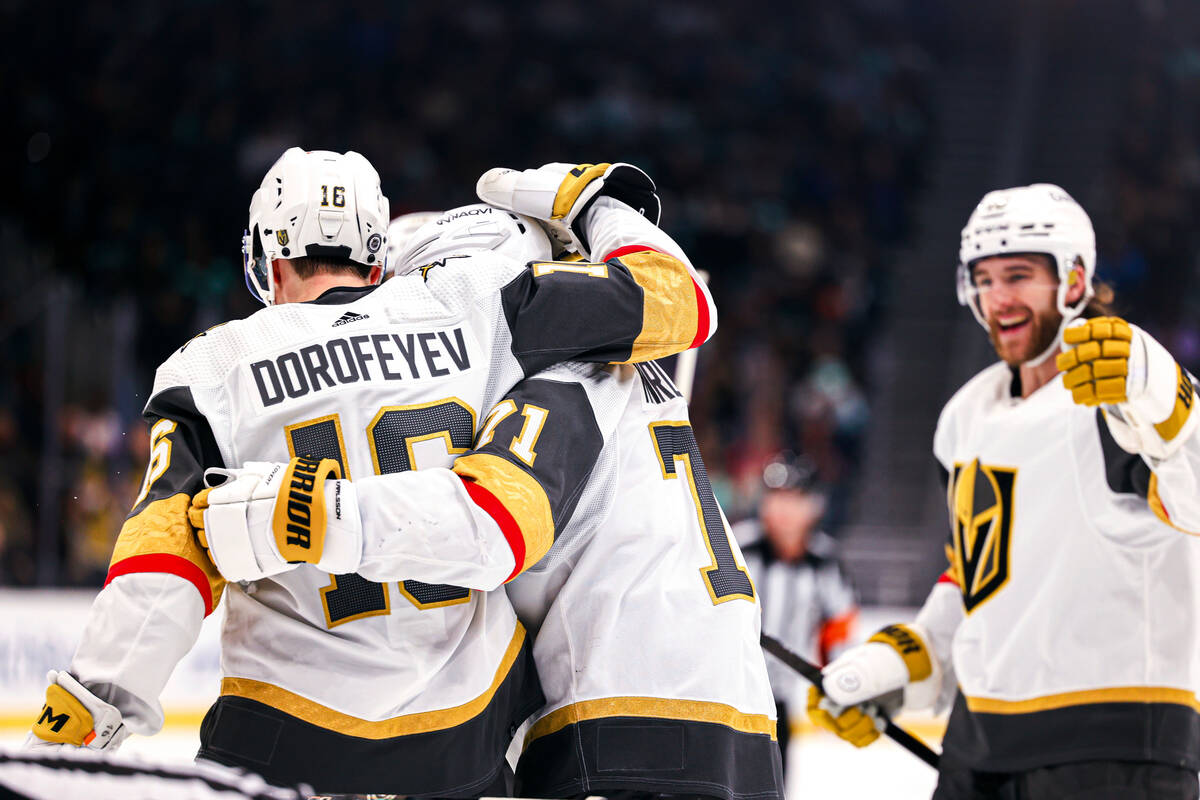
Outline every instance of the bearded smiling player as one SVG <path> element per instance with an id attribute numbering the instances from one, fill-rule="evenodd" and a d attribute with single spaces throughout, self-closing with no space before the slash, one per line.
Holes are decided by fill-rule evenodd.
<path id="1" fill-rule="evenodd" d="M 913 623 L 889 626 L 825 667 L 824 695 L 813 688 L 809 701 L 810 718 L 860 747 L 879 738 L 875 708 L 916 710 L 952 706 L 934 800 L 1003 799 L 1197 798 L 1200 794 L 1200 704 L 1196 700 L 1200 612 L 1200 542 L 1188 534 L 1200 532 L 1200 459 L 1193 377 L 1147 332 L 1116 317 L 1094 300 L 1095 236 L 1087 213 L 1062 189 L 1047 183 L 988 193 L 963 230 L 958 278 L 959 297 L 986 330 L 1000 360 L 974 377 L 951 398 L 940 416 L 933 451 L 946 481 L 950 534 L 946 549 L 950 563 Z"/>

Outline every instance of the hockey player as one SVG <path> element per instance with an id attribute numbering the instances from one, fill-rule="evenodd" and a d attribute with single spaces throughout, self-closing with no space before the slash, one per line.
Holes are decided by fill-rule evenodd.
<path id="1" fill-rule="evenodd" d="M 517 768 L 517 793 L 545 797 L 602 794 L 783 798 L 783 788 L 772 697 L 761 647 L 758 596 L 710 484 L 681 393 L 657 363 L 637 364 L 637 383 L 579 501 L 580 511 L 543 559 L 509 584 L 509 594 L 521 617 L 536 629 L 534 652 L 547 703 L 533 718 Z M 539 218 L 543 216 L 528 183 L 536 175 L 493 172 L 482 177 L 476 190 L 482 200 Z M 609 478 L 600 477 L 602 463 L 614 461 Z M 616 251 L 634 257 L 637 243 Z M 586 254 L 587 242 L 570 241 Z"/>
<path id="2" fill-rule="evenodd" d="M 755 591 L 712 492 L 687 416 L 686 402 L 660 367 L 638 364 L 635 387 L 578 498 L 575 514 L 544 557 L 494 568 L 471 556 L 462 561 L 439 537 L 423 536 L 409 520 L 421 517 L 425 529 L 443 531 L 457 524 L 463 512 L 450 502 L 425 502 L 440 477 L 435 469 L 386 477 L 387 491 L 358 492 L 359 523 L 328 534 L 349 537 L 374 580 L 451 580 L 449 571 L 483 589 L 513 578 L 508 590 L 524 621 L 538 630 L 534 653 L 548 702 L 533 718 L 518 767 L 518 794 L 533 796 L 633 793 L 782 798 L 782 784 L 771 693 L 759 641 L 759 611 Z M 397 274 L 419 269 L 431 258 L 448 262 L 482 248 L 505 248 L 505 236 L 490 241 L 471 235 L 470 212 L 478 206 L 452 210 L 416 232 L 396 267 Z M 500 171 L 481 178 L 480 197 L 490 202 L 550 222 L 552 194 L 539 187 L 539 173 Z M 473 451 L 457 459 L 455 472 L 480 459 L 511 458 L 505 451 L 526 427 L 507 398 L 490 413 Z M 635 262 L 659 257 L 652 249 L 678 250 L 665 234 L 613 241 L 597 250 L 604 227 L 595 225 L 589 242 L 561 229 L 555 235 L 606 261 L 615 256 Z M 553 267 L 599 277 L 603 263 L 573 262 Z M 277 521 L 248 507 L 240 516 L 257 518 L 260 540 Z M 516 498 L 496 486 L 499 503 L 510 507 Z"/>
<path id="3" fill-rule="evenodd" d="M 489 269 L 445 263 L 378 288 L 388 215 L 376 172 L 360 155 L 291 149 L 269 171 L 253 200 L 245 245 L 247 286 L 270 308 L 196 336 L 160 367 L 145 415 L 151 427 L 151 461 L 140 495 L 118 539 L 106 587 L 96 599 L 70 670 L 51 672 L 46 704 L 33 730 L 34 740 L 99 749 L 116 746 L 132 731 L 151 734 L 163 724 L 158 696 L 174 665 L 195 641 L 200 622 L 226 594 L 221 696 L 202 724 L 200 757 L 252 769 L 273 780 L 311 782 L 318 790 L 467 796 L 504 790 L 497 780 L 510 732 L 541 699 L 525 635 L 504 595 L 414 581 L 383 585 L 353 574 L 360 554 L 337 549 L 321 518 L 334 527 L 354 514 L 354 495 L 339 477 L 370 485 L 370 476 L 447 463 L 473 444 L 481 417 L 518 380 L 572 355 L 604 362 L 656 357 L 706 340 L 713 309 L 682 261 L 662 254 L 651 263 L 608 262 L 603 280 L 569 271 L 524 269 L 523 260 L 489 264 Z M 469 501 L 479 505 L 455 522 L 470 533 L 472 520 L 496 514 L 508 565 L 517 565 L 547 546 L 571 473 L 537 447 L 564 415 L 579 418 L 619 382 L 570 371 L 533 387 L 542 393 L 518 410 L 527 424 L 511 452 L 551 466 L 544 483 L 485 458 L 465 465 L 424 502 Z M 278 557 L 305 565 L 270 578 L 267 550 L 247 544 L 212 563 L 188 521 L 188 508 L 203 489 L 205 468 L 278 461 L 284 468 L 234 476 L 227 490 L 204 493 L 218 516 L 227 509 L 221 494 L 280 497 L 287 519 L 277 532 Z M 553 172 L 558 215 L 597 243 L 631 225 L 655 228 L 621 203 L 597 204 L 597 198 L 625 197 L 644 207 L 655 201 L 652 183 L 633 167 L 590 166 Z M 505 509 L 491 501 L 509 480 L 526 489 L 527 506 Z M 536 224 L 519 229 L 529 253 L 549 247 Z"/>
<path id="4" fill-rule="evenodd" d="M 1200 763 L 1200 705 L 1197 701 L 1200 572 L 1195 541 L 1180 531 L 1200 531 L 1200 445 L 1197 441 L 1193 378 L 1145 330 L 1103 313 L 1092 300 L 1095 240 L 1091 222 L 1078 204 L 1058 186 L 1039 184 L 988 193 L 963 229 L 958 282 L 959 296 L 988 332 L 1001 361 L 981 372 L 956 393 L 940 415 L 933 450 L 946 478 L 951 531 L 947 552 L 951 563 L 912 624 L 889 626 L 824 668 L 826 697 L 810 694 L 812 719 L 861 746 L 878 737 L 869 703 L 891 704 L 888 695 L 901 691 L 905 709 L 952 704 L 934 798 L 1197 798 Z"/>
<path id="5" fill-rule="evenodd" d="M 858 610 L 856 594 L 838 560 L 838 542 L 819 527 L 825 511 L 825 495 L 816 482 L 815 467 L 789 451 L 774 457 L 762 471 L 763 494 L 756 517 L 735 524 L 732 533 L 741 546 L 747 568 L 754 577 L 763 610 L 763 631 L 811 660 L 824 665 L 848 646 L 855 631 Z M 807 684 L 791 669 L 771 658 L 767 662 L 779 722 L 778 739 L 786 772 L 789 734 L 789 708 L 802 707 Z"/>

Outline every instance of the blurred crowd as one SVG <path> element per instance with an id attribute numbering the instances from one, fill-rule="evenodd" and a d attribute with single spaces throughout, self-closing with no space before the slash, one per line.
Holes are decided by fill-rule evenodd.
<path id="1" fill-rule="evenodd" d="M 1194 371 L 1200 368 L 1200 228 L 1195 224 L 1200 215 L 1200 15 L 1148 16 L 1150 31 L 1138 52 L 1137 67 L 1129 79 L 1122 122 L 1114 143 L 1109 183 L 1110 225 L 1098 225 L 1099 275 L 1115 287 L 1118 308 L 1137 312 L 1134 319 L 1165 344 L 1183 364 Z"/>
<path id="2" fill-rule="evenodd" d="M 715 487 L 732 519 L 747 514 L 756 500 L 763 463 L 782 448 L 801 452 L 816 465 L 821 483 L 838 488 L 852 480 L 869 411 L 864 360 L 879 299 L 887 291 L 889 251 L 905 241 L 933 143 L 930 93 L 939 33 L 927 4 L 908 0 L 726 4 L 600 0 L 587 6 L 543 0 L 504 3 L 371 2 L 299 6 L 277 0 L 162 2 L 134 0 L 117 13 L 105 5 L 14 1 L 0 10 L 8 30 L 21 30 L 21 52 L 48 54 L 34 69 L 14 58 L 0 65 L 13 123 L 0 130 L 7 152 L 23 156 L 8 192 L 0 193 L 0 232 L 10 293 L 0 298 L 0 454 L 0 584 L 31 584 L 38 579 L 34 554 L 42 503 L 54 502 L 61 539 L 59 582 L 93 585 L 103 578 L 112 541 L 141 479 L 147 447 L 139 416 L 156 365 L 193 334 L 222 319 L 245 316 L 257 308 L 242 286 L 239 246 L 250 195 L 268 166 L 288 146 L 360 151 L 377 165 L 394 214 L 470 203 L 475 178 L 491 165 L 528 167 L 552 160 L 627 160 L 645 167 L 662 189 L 665 226 L 708 273 L 722 314 L 720 334 L 702 353 L 693 416 Z M 61 374 L 45 366 L 55 358 L 52 316 L 58 314 L 67 357 Z M 44 409 L 62 408 L 48 424 Z"/>

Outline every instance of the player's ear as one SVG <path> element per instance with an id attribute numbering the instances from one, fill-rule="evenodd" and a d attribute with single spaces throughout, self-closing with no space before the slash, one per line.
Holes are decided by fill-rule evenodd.
<path id="1" fill-rule="evenodd" d="M 1068 306 L 1074 306 L 1081 298 L 1085 290 L 1085 278 L 1083 265 L 1077 261 L 1072 269 L 1067 276 L 1067 280 L 1068 286 L 1065 299 Z"/>
<path id="2" fill-rule="evenodd" d="M 278 298 L 279 290 L 282 285 L 282 278 L 284 274 L 282 267 L 283 263 L 288 263 L 288 259 L 278 258 L 270 261 L 275 296 Z"/>
<path id="3" fill-rule="evenodd" d="M 382 276 L 383 268 L 378 265 L 371 267 L 368 278 L 370 286 L 379 284 Z"/>

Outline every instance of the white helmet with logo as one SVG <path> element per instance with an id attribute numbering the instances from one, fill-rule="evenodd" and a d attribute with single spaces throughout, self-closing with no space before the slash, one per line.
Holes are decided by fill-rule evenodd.
<path id="1" fill-rule="evenodd" d="M 273 261 L 278 258 L 296 258 L 311 256 L 346 259 L 367 266 L 383 266 L 389 217 L 388 200 L 382 193 L 378 173 L 363 156 L 355 152 L 306 151 L 294 146 L 287 150 L 269 170 L 251 201 L 248 227 L 243 239 L 243 259 L 247 285 L 252 294 L 266 305 L 274 303 Z"/>
<path id="2" fill-rule="evenodd" d="M 403 245 L 391 269 L 394 275 L 404 275 L 435 262 L 449 257 L 469 255 L 482 251 L 497 252 L 523 264 L 553 259 L 553 249 L 549 237 L 535 219 L 480 203 L 451 209 L 424 224 L 410 235 Z"/>
<path id="3" fill-rule="evenodd" d="M 968 306 L 984 329 L 988 327 L 981 311 L 971 269 L 975 261 L 992 256 L 1031 253 L 1048 255 L 1054 262 L 1058 273 L 1057 307 L 1063 318 L 1060 330 L 1081 314 L 1094 292 L 1093 285 L 1096 257 L 1095 233 L 1090 219 L 1082 208 L 1065 190 L 1053 184 L 1040 183 L 1026 186 L 993 191 L 986 194 L 972 213 L 962 234 L 957 275 L 958 302 Z M 1085 286 L 1083 296 L 1073 305 L 1067 306 L 1066 296 L 1070 287 L 1069 276 L 1077 264 L 1082 266 Z M 1057 338 L 1051 348 L 1029 363 L 1039 363 L 1058 348 Z"/>

